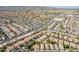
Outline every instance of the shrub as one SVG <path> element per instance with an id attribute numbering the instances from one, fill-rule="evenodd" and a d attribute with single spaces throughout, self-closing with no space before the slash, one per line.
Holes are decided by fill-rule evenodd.
<path id="1" fill-rule="evenodd" d="M 64 49 L 69 49 L 69 45 L 65 44 L 63 45 Z"/>

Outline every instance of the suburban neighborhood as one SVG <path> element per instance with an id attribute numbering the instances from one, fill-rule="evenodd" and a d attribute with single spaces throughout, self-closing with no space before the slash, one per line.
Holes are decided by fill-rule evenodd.
<path id="1" fill-rule="evenodd" d="M 9 10 L 9 8 L 6 10 L 0 10 L 0 52 L 78 52 L 79 50 L 79 10 L 73 9 L 61 9 L 46 7 L 26 7 L 26 10 L 24 6 L 24 9 L 21 9 L 22 7 L 17 8 L 17 7 L 13 9 L 11 9 L 12 7 Z"/>

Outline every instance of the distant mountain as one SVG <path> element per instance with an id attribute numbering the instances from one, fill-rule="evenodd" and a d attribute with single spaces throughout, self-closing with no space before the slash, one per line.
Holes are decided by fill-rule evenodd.
<path id="1" fill-rule="evenodd" d="M 45 10 L 50 9 L 79 9 L 79 6 L 0 6 L 0 10 L 27 10 L 31 9 L 29 10 L 36 9 L 47 9 Z"/>
<path id="2" fill-rule="evenodd" d="M 39 6 L 0 6 L 0 10 L 27 10 L 31 9 L 29 10 L 38 9 L 47 9 L 45 10 L 50 9 L 56 9 L 52 7 L 53 8 L 42 6 L 43 7 Z"/>
<path id="3" fill-rule="evenodd" d="M 55 6 L 55 8 L 66 9 L 79 9 L 79 6 Z"/>

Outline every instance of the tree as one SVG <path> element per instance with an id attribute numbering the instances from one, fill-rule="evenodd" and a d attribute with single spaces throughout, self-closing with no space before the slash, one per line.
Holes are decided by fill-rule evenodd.
<path id="1" fill-rule="evenodd" d="M 63 44 L 64 49 L 69 49 L 69 45 L 65 44 Z"/>
<path id="2" fill-rule="evenodd" d="M 1 48 L 0 47 L 0 52 L 5 52 L 7 47 L 5 46 Z"/>
<path id="3" fill-rule="evenodd" d="M 20 47 L 23 47 L 25 45 L 21 44 Z"/>

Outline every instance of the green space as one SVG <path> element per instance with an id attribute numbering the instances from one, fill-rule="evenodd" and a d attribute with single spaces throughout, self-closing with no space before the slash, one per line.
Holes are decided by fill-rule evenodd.
<path id="1" fill-rule="evenodd" d="M 67 49 L 71 52 L 75 51 L 73 50 L 78 50 L 78 48 L 74 48 L 73 46 L 66 45 L 68 44 L 63 44 L 64 49 L 66 50 Z"/>

